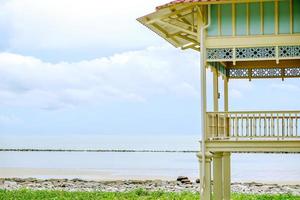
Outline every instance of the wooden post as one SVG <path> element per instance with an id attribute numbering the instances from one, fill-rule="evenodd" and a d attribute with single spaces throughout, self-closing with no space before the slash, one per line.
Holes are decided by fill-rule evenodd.
<path id="1" fill-rule="evenodd" d="M 214 93 L 213 91 L 214 107 L 214 112 L 218 112 L 219 110 L 219 90 L 218 75 L 218 71 L 215 67 L 213 70 L 213 87 Z"/>
<path id="2" fill-rule="evenodd" d="M 210 158 L 206 158 L 206 146 L 205 142 L 207 138 L 206 127 L 206 112 L 207 108 L 206 101 L 206 63 L 207 65 L 206 58 L 206 49 L 205 42 L 206 34 L 206 30 L 210 25 L 210 6 L 208 6 L 208 21 L 206 25 L 204 25 L 204 22 L 202 18 L 202 10 L 197 6 L 198 11 L 197 18 L 198 34 L 197 34 L 200 47 L 200 71 L 201 93 L 201 128 L 202 134 L 201 151 L 203 155 L 203 160 L 202 165 L 200 168 L 201 173 L 200 174 L 201 184 L 201 188 L 200 195 L 202 200 L 210 200 L 211 196 L 211 167 L 210 160 L 208 164 L 206 161 L 212 159 Z"/>
<path id="3" fill-rule="evenodd" d="M 206 200 L 211 200 L 212 196 L 211 195 L 211 167 L 212 155 L 209 153 L 207 153 L 203 158 L 202 153 L 200 153 L 196 156 L 198 156 L 200 169 L 200 173 L 200 177 L 202 177 L 203 170 L 201 170 L 202 167 L 205 166 L 205 176 L 204 182 L 202 181 L 200 181 L 200 189 L 203 188 L 205 189 L 199 193 L 201 193 L 201 199 Z M 204 163 L 202 162 L 205 162 L 205 165 L 203 165 Z"/>
<path id="4" fill-rule="evenodd" d="M 222 188 L 223 183 L 222 178 L 223 180 L 222 172 L 223 168 L 222 167 L 222 158 L 223 154 L 219 152 L 215 153 L 214 152 L 213 159 L 213 178 L 214 182 L 213 183 L 213 187 L 214 199 L 217 200 L 223 200 L 223 186 Z"/>
<path id="5" fill-rule="evenodd" d="M 223 167 L 223 196 L 224 200 L 230 200 L 231 194 L 231 153 L 227 152 L 224 152 L 223 155 Z"/>
<path id="6" fill-rule="evenodd" d="M 231 153 L 228 152 L 224 152 L 223 155 L 223 195 L 224 200 L 230 200 L 231 194 Z M 225 77 L 224 80 L 224 111 L 227 112 L 228 112 L 229 107 L 228 92 L 228 77 Z M 230 133 L 229 130 L 229 118 L 227 125 L 228 123 L 227 130 L 228 128 L 227 135 L 228 137 Z"/>
<path id="7" fill-rule="evenodd" d="M 229 81 L 227 76 L 225 76 L 224 79 L 224 90 L 223 88 L 224 92 L 224 112 L 228 112 L 229 105 L 228 96 L 228 81 Z M 226 136 L 228 137 L 230 136 L 229 133 L 230 135 L 229 130 L 230 132 L 229 127 L 229 115 L 228 117 L 225 113 L 226 127 Z"/>
<path id="8" fill-rule="evenodd" d="M 228 96 L 228 78 L 226 75 L 224 78 L 224 111 L 227 112 L 228 112 L 228 107 L 229 107 L 228 103 L 229 105 Z"/>
<path id="9" fill-rule="evenodd" d="M 213 191 L 215 200 L 223 200 L 223 186 L 222 188 L 223 182 L 223 177 L 222 172 L 223 174 L 222 159 L 222 153 L 216 152 L 213 156 Z M 214 112 L 219 112 L 219 89 L 218 74 L 218 70 L 214 67 L 213 74 L 213 94 Z M 219 124 L 220 124 L 218 120 L 220 119 L 217 114 L 216 120 L 217 120 L 216 124 L 217 128 L 213 131 L 217 132 L 213 134 L 217 136 L 217 137 L 221 137 L 220 136 L 218 132 L 219 128 Z"/>

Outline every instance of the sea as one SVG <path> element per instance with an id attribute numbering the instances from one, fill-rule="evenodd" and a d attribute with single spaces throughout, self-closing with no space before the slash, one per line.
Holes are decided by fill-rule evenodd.
<path id="1" fill-rule="evenodd" d="M 91 180 L 107 180 L 152 179 L 176 180 L 177 176 L 187 176 L 193 180 L 199 177 L 199 164 L 195 153 L 171 152 L 29 152 L 20 152 L 2 151 L 0 154 L 0 177 L 39 178 L 45 179 L 54 178 L 77 178 Z M 72 137 L 60 136 L 44 137 L 40 136 L 14 137 L 1 136 L 1 149 L 17 148 L 18 149 L 44 149 L 103 150 L 153 150 L 162 151 L 167 150 L 186 151 L 184 150 L 193 151 L 200 149 L 197 140 L 198 136 L 144 136 L 140 135 L 130 136 L 112 135 L 100 136 L 81 135 Z M 232 154 L 232 182 L 254 182 L 288 184 L 300 184 L 300 154 Z"/>

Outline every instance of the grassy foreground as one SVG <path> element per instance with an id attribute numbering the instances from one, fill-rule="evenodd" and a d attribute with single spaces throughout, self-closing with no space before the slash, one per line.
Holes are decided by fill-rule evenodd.
<path id="1" fill-rule="evenodd" d="M 74 192 L 52 191 L 34 191 L 28 190 L 8 191 L 0 190 L 0 200 L 199 200 L 199 194 L 187 193 L 177 193 L 155 192 L 149 192 L 142 190 L 138 190 L 130 192 L 125 193 L 95 192 Z M 282 195 L 251 195 L 233 194 L 233 200 L 300 200 L 300 196 Z"/>

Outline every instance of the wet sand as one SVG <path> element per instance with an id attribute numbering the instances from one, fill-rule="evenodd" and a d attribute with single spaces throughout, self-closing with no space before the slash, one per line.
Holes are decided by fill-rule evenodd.
<path id="1" fill-rule="evenodd" d="M 135 171 L 136 175 L 131 173 L 126 175 L 125 173 L 107 170 L 101 170 L 93 169 L 85 170 L 77 169 L 79 170 L 73 169 L 46 169 L 24 168 L 0 168 L 0 178 L 33 178 L 48 179 L 52 178 L 63 179 L 76 179 L 76 178 L 80 179 L 89 180 L 103 181 L 124 180 L 158 180 L 156 179 L 165 180 L 176 180 L 177 177 L 172 176 L 168 176 L 154 175 L 156 174 L 151 172 L 144 176 L 140 174 L 143 172 Z M 197 178 L 192 178 L 190 179 L 194 180 Z"/>

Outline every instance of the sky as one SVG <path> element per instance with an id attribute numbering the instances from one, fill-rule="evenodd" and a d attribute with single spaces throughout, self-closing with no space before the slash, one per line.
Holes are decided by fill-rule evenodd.
<path id="1" fill-rule="evenodd" d="M 48 138 L 55 136 L 68 137 L 96 135 L 98 137 L 114 136 L 131 137 L 136 135 L 140 137 L 177 136 L 191 137 L 200 136 L 199 54 L 190 50 L 184 51 L 176 49 L 145 27 L 137 22 L 136 18 L 154 11 L 155 7 L 168 2 L 167 0 L 133 0 L 121 1 L 77 0 L 0 0 L 0 138 L 10 137 L 21 138 L 35 136 Z M 300 79 L 291 79 L 283 82 L 279 80 L 229 81 L 230 110 L 300 110 Z M 211 83 L 211 74 L 208 70 L 208 98 L 210 103 L 212 94 Z"/>

